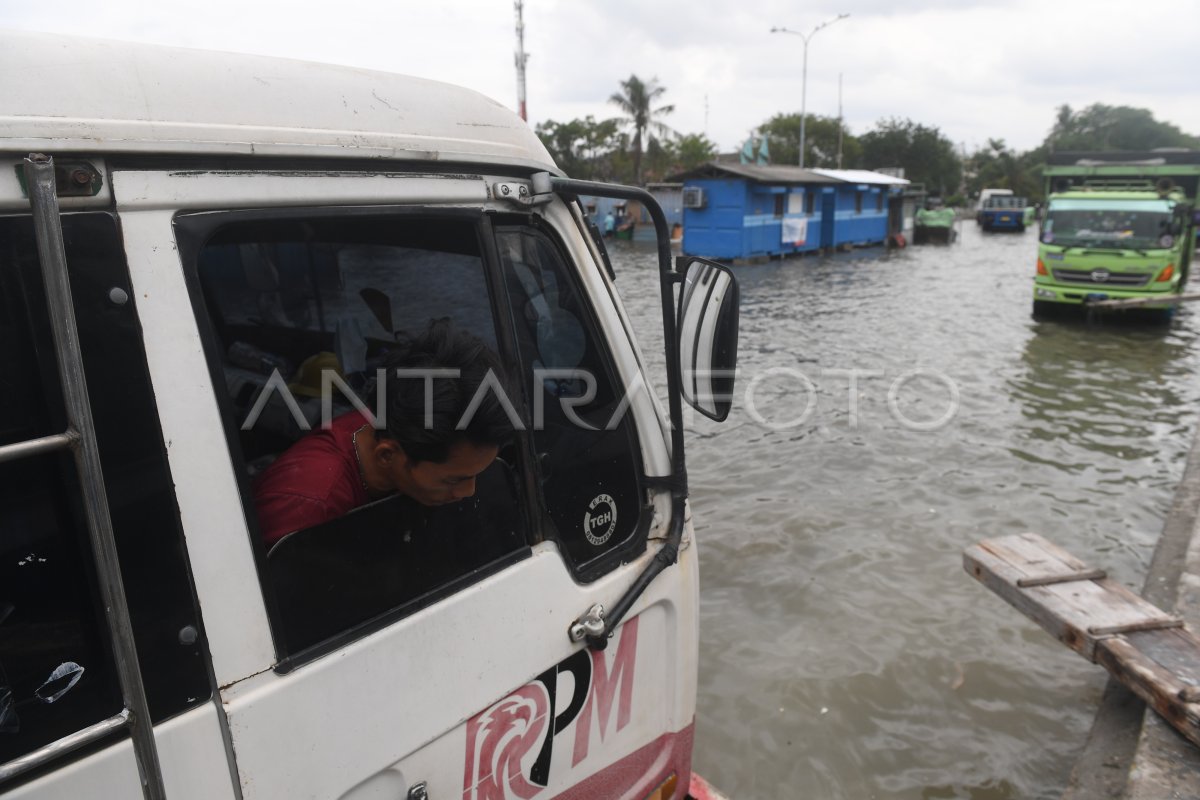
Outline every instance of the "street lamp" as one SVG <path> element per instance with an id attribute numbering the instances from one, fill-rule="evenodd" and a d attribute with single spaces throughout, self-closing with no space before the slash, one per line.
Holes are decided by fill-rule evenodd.
<path id="1" fill-rule="evenodd" d="M 804 165 L 805 133 L 806 129 L 806 93 L 807 71 L 807 50 L 810 39 L 820 30 L 850 16 L 849 14 L 840 14 L 836 17 L 819 24 L 806 34 L 783 27 L 771 27 L 771 33 L 787 33 L 800 36 L 803 42 L 802 100 L 800 130 L 799 165 L 802 169 Z"/>

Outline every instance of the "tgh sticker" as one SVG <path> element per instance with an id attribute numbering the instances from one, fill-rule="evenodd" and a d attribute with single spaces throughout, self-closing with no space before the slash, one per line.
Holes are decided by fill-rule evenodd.
<path id="1" fill-rule="evenodd" d="M 600 494 L 591 501 L 584 517 L 584 530 L 586 538 L 591 544 L 599 546 L 607 542 L 614 532 L 617 522 L 617 508 L 615 502 L 609 494 Z"/>

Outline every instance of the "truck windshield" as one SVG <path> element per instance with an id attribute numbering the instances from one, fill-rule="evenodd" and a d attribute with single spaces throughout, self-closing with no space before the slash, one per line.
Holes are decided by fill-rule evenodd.
<path id="1" fill-rule="evenodd" d="M 992 209 L 1022 209 L 1027 206 L 1026 198 L 1017 196 L 995 196 L 988 198 L 985 202 L 985 208 Z"/>
<path id="2" fill-rule="evenodd" d="M 1062 246 L 1079 246 L 1118 249 L 1143 249 L 1171 246 L 1168 237 L 1174 203 L 1168 200 L 1072 199 L 1050 200 L 1042 237 L 1044 242 Z"/>

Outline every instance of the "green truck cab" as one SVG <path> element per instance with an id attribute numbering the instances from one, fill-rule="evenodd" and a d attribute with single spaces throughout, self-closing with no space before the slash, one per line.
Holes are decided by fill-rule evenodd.
<path id="1" fill-rule="evenodd" d="M 1083 306 L 1099 300 L 1164 297 L 1164 303 L 1147 303 L 1146 309 L 1173 308 L 1168 296 L 1179 294 L 1186 283 L 1195 247 L 1196 231 L 1193 209 L 1200 169 L 1200 152 L 1181 151 L 1145 153 L 1052 154 L 1045 171 L 1048 195 L 1040 226 L 1033 308 L 1035 315 L 1066 305 Z"/>

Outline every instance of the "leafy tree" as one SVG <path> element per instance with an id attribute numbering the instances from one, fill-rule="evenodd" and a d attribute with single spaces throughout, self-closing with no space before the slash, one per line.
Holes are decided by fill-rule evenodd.
<path id="1" fill-rule="evenodd" d="M 645 181 L 654 181 L 673 171 L 677 156 L 675 144 L 671 139 L 663 138 L 653 138 L 648 141 L 641 163 L 642 176 Z"/>
<path id="2" fill-rule="evenodd" d="M 837 168 L 838 131 L 842 130 L 843 167 L 850 168 L 860 163 L 862 155 L 860 142 L 848 132 L 837 118 L 808 114 L 805 129 L 805 165 L 812 167 Z M 780 113 L 758 126 L 758 132 L 770 136 L 771 161 L 776 164 L 793 165 L 798 163 L 800 124 L 800 113 L 785 114 Z"/>
<path id="3" fill-rule="evenodd" d="M 673 143 L 676 166 L 680 171 L 690 170 L 714 159 L 718 152 L 718 147 L 703 134 L 693 134 L 684 134 Z"/>
<path id="4" fill-rule="evenodd" d="M 862 153 L 862 165 L 870 169 L 899 166 L 904 168 L 906 177 L 911 181 L 922 183 L 932 192 L 944 195 L 957 189 L 961 181 L 962 165 L 952 142 L 936 128 L 919 124 L 907 119 L 894 118 L 880 121 L 875 128 L 859 137 Z"/>
<path id="5" fill-rule="evenodd" d="M 1058 107 L 1054 124 L 1044 144 L 1048 151 L 1104 151 L 1119 150 L 1144 151 L 1162 147 L 1200 148 L 1200 138 L 1186 134 L 1173 124 L 1156 120 L 1150 110 L 1125 106 L 1113 106 L 1097 103 L 1075 112 L 1066 104 Z"/>
<path id="6" fill-rule="evenodd" d="M 589 180 L 597 179 L 612 180 L 613 165 L 608 155 L 621 146 L 625 139 L 619 134 L 619 121 L 612 119 L 597 122 L 592 115 L 564 123 L 548 120 L 537 126 L 536 133 L 561 169 L 573 177 Z"/>
<path id="7" fill-rule="evenodd" d="M 651 139 L 645 151 L 643 162 L 643 177 L 648 181 L 661 180 L 674 173 L 691 169 L 714 159 L 718 151 L 716 145 L 704 135 L 694 133 L 668 138 L 667 137 Z"/>
<path id="8" fill-rule="evenodd" d="M 619 120 L 632 128 L 633 134 L 632 145 L 634 181 L 640 185 L 643 179 L 642 162 L 643 148 L 657 137 L 670 136 L 673 131 L 658 119 L 674 111 L 674 105 L 653 105 L 667 90 L 658 84 L 655 77 L 645 83 L 634 74 L 626 80 L 621 82 L 621 90 L 610 97 L 609 102 L 619 107 L 627 115 Z"/>
<path id="9" fill-rule="evenodd" d="M 1040 170 L 1028 154 L 1018 154 L 1009 149 L 1003 139 L 989 139 L 987 148 L 979 150 L 970 156 L 964 165 L 968 193 L 974 197 L 984 188 L 1009 188 L 1017 195 L 1029 198 L 1040 196 Z"/>

